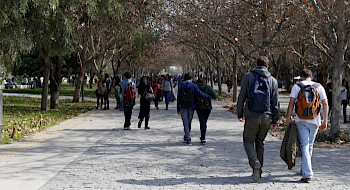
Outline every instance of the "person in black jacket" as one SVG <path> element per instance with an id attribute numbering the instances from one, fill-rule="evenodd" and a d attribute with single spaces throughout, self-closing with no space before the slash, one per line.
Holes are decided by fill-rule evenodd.
<path id="1" fill-rule="evenodd" d="M 139 83 L 138 92 L 140 96 L 140 110 L 138 118 L 139 118 L 138 127 L 140 129 L 144 118 L 145 120 L 145 130 L 150 128 L 148 125 L 149 120 L 150 116 L 150 107 L 151 101 L 146 99 L 147 92 L 148 93 L 152 93 L 153 95 L 153 90 L 152 90 L 150 82 L 149 82 L 147 77 L 142 77 Z"/>

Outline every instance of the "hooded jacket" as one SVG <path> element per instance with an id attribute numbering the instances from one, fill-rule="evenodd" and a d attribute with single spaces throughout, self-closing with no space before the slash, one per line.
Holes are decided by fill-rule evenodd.
<path id="1" fill-rule="evenodd" d="M 278 85 L 277 80 L 273 77 L 271 75 L 267 68 L 262 66 L 260 66 L 251 70 L 251 72 L 246 73 L 242 80 L 241 84 L 241 88 L 238 99 L 237 108 L 237 112 L 238 118 L 243 118 L 243 114 L 245 117 L 245 119 L 250 119 L 260 117 L 272 117 L 272 124 L 276 124 L 279 118 L 279 111 L 280 109 L 278 93 Z M 266 77 L 267 77 L 270 85 L 270 100 L 271 108 L 265 112 L 263 113 L 257 113 L 250 111 L 247 104 L 247 100 L 249 96 L 249 91 L 250 87 L 255 81 L 255 77 L 253 73 L 253 72 L 261 76 Z"/>
<path id="2" fill-rule="evenodd" d="M 217 97 L 217 96 L 213 90 L 210 86 L 205 84 L 206 83 L 198 83 L 197 85 L 200 90 L 205 93 L 209 95 L 214 99 L 218 98 Z M 206 107 L 206 109 L 210 109 L 211 111 L 212 107 L 211 100 L 209 100 L 210 102 L 210 106 L 208 107 Z M 195 101 L 198 101 L 197 97 L 196 99 L 195 97 Z M 196 109 L 201 109 L 197 107 L 196 107 Z"/>
<path id="3" fill-rule="evenodd" d="M 177 110 L 179 113 L 180 109 L 190 109 L 194 110 L 195 108 L 195 101 L 194 99 L 195 95 L 199 95 L 204 97 L 207 98 L 211 99 L 211 96 L 208 95 L 202 92 L 198 87 L 198 86 L 193 83 L 189 81 L 183 81 L 183 83 L 179 86 L 177 98 Z M 183 88 L 189 89 L 188 88 L 192 89 L 191 90 L 193 100 L 192 98 L 191 102 L 192 100 L 192 104 L 187 107 L 182 106 L 181 97 L 182 96 L 181 93 Z"/>

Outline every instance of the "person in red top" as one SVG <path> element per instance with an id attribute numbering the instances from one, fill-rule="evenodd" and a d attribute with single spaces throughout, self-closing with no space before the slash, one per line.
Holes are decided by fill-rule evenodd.
<path id="1" fill-rule="evenodd" d="M 155 97 L 154 101 L 155 105 L 155 109 L 159 109 L 158 105 L 159 101 L 159 97 L 162 95 L 158 93 L 161 92 L 160 86 L 161 82 L 159 80 L 157 81 L 158 78 L 156 77 L 154 77 L 152 83 L 153 92 Z"/>

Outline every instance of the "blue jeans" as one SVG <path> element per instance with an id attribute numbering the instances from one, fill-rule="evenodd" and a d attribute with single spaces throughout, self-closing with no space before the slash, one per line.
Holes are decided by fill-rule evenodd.
<path id="1" fill-rule="evenodd" d="M 120 98 L 120 109 L 123 110 L 124 110 L 124 98 L 122 95 Z"/>
<path id="2" fill-rule="evenodd" d="M 186 141 L 191 142 L 191 138 L 190 134 L 191 130 L 191 123 L 193 118 L 194 110 L 192 109 L 180 109 L 180 111 L 183 123 L 185 135 L 184 137 L 184 141 Z"/>
<path id="3" fill-rule="evenodd" d="M 301 121 L 296 123 L 299 137 L 300 145 L 302 153 L 302 158 L 301 160 L 302 164 L 301 168 L 303 177 L 307 178 L 311 178 L 313 175 L 311 159 L 312 155 L 314 141 L 316 137 L 317 133 L 319 127 L 317 125 L 305 122 L 306 121 Z"/>
<path id="4" fill-rule="evenodd" d="M 165 100 L 166 107 L 167 109 L 169 104 L 171 93 L 171 91 L 163 91 L 163 93 Z"/>

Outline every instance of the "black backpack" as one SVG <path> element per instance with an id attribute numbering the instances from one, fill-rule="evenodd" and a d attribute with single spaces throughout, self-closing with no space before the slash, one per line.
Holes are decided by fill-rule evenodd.
<path id="1" fill-rule="evenodd" d="M 195 101 L 196 109 L 209 109 L 211 105 L 211 100 L 207 98 L 203 97 L 199 95 L 196 95 L 195 97 Z M 207 86 L 204 88 L 207 89 Z M 203 92 L 205 93 L 206 92 L 202 91 Z"/>
<path id="2" fill-rule="evenodd" d="M 193 104 L 194 96 L 192 92 L 191 88 L 188 88 L 184 87 L 181 89 L 180 96 L 180 103 L 181 107 L 189 107 Z"/>

